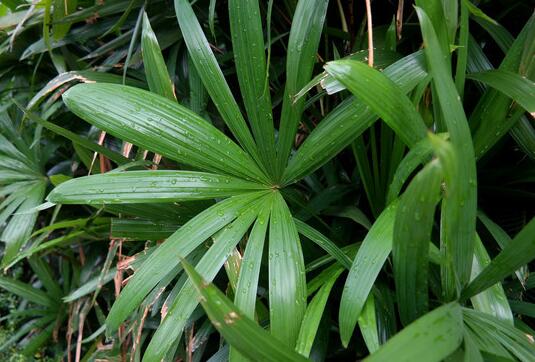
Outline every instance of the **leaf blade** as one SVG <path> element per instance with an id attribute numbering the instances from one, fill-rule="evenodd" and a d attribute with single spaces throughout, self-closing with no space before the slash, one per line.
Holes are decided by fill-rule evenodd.
<path id="1" fill-rule="evenodd" d="M 391 251 L 395 217 L 397 209 L 397 201 L 386 208 L 372 226 L 361 245 L 354 260 L 346 280 L 341 298 L 339 314 L 340 334 L 343 346 L 347 346 L 351 337 L 359 316 L 366 301 L 373 285 L 383 265 Z"/>
<path id="2" fill-rule="evenodd" d="M 298 337 L 300 327 L 306 308 L 306 287 L 304 262 L 298 233 L 289 209 L 280 193 L 276 193 L 274 197 L 270 219 L 269 234 L 269 256 L 268 260 L 269 272 L 269 293 L 270 325 L 271 334 L 291 348 L 294 348 Z"/>
<path id="3" fill-rule="evenodd" d="M 47 200 L 54 203 L 69 204 L 120 204 L 185 201 L 211 199 L 238 195 L 251 191 L 257 191 L 268 187 L 232 177 L 208 173 L 191 171 L 178 171 L 156 170 L 154 171 L 138 171 L 114 172 L 76 178 L 60 184 L 48 195 Z"/>
<path id="4" fill-rule="evenodd" d="M 266 176 L 258 168 L 246 153 L 221 132 L 189 110 L 158 95 L 132 87 L 110 84 L 79 84 L 67 91 L 63 96 L 64 101 L 71 111 L 90 123 L 129 142 L 167 157 L 199 168 L 245 178 L 253 177 L 266 181 Z"/>
<path id="5" fill-rule="evenodd" d="M 186 263 L 183 263 L 185 269 L 196 288 L 198 294 L 202 296 L 201 303 L 214 325 L 229 343 L 236 348 L 247 357 L 254 360 L 259 359 L 269 361 L 306 361 L 308 360 L 293 351 L 275 338 L 271 336 L 250 319 L 244 315 L 214 286 L 208 283 L 202 279 L 201 275 L 196 272 L 194 268 Z"/>

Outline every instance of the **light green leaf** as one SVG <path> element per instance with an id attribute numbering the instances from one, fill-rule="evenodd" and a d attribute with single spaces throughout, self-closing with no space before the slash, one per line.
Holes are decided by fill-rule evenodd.
<path id="1" fill-rule="evenodd" d="M 361 314 L 358 319 L 358 325 L 366 345 L 370 353 L 373 353 L 379 349 L 380 345 L 379 341 L 377 320 L 374 294 L 370 293 L 362 310 Z"/>
<path id="2" fill-rule="evenodd" d="M 255 317 L 255 306 L 256 302 L 262 257 L 271 210 L 271 200 L 268 201 L 260 211 L 257 219 L 250 233 L 239 271 L 237 286 L 236 288 L 234 302 L 236 306 L 244 315 L 253 320 Z M 229 361 L 240 361 L 245 358 L 231 346 L 229 353 Z"/>
<path id="3" fill-rule="evenodd" d="M 523 362 L 531 362 L 535 357 L 535 349 L 532 342 L 527 338 L 526 334 L 509 323 L 484 313 L 463 307 L 463 319 L 465 323 L 469 328 L 464 328 L 468 331 L 473 330 L 474 334 L 470 334 L 480 350 L 504 357 L 508 360 L 514 360 L 514 357 Z"/>
<path id="4" fill-rule="evenodd" d="M 126 240 L 160 240 L 165 239 L 174 233 L 181 225 L 171 223 L 151 220 L 116 218 L 111 219 L 111 238 L 122 238 Z"/>
<path id="5" fill-rule="evenodd" d="M 0 240 L 5 242 L 4 254 L 2 260 L 2 266 L 5 267 L 13 261 L 18 255 L 21 249 L 32 233 L 38 215 L 38 211 L 33 209 L 42 203 L 46 186 L 46 182 L 36 182 L 26 190 L 26 195 L 24 200 L 17 209 L 17 214 L 12 216 L 0 235 Z"/>

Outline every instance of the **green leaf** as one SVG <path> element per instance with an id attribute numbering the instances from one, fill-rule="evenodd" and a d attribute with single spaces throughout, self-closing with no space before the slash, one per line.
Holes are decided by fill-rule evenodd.
<path id="1" fill-rule="evenodd" d="M 474 137 L 474 145 L 477 157 L 480 158 L 511 129 L 517 130 L 513 133 L 518 135 L 518 127 L 522 127 L 524 131 L 522 136 L 515 138 L 529 146 L 529 134 L 522 120 L 524 111 L 518 107 L 511 108 L 511 99 L 496 89 L 487 89 L 477 103 L 469 121 L 472 128 L 476 130 Z M 520 72 L 524 75 L 529 74 L 534 70 L 534 62 L 521 68 L 521 62 L 525 49 L 529 49 L 535 42 L 532 34 L 535 30 L 535 16 L 532 15 L 514 41 L 511 35 L 502 28 L 495 31 L 499 33 L 502 48 L 507 52 L 499 67 L 500 71 Z M 470 68 L 470 72 L 480 72 L 492 69 L 492 64 L 485 56 L 476 41 L 471 41 L 469 49 L 472 54 L 469 59 L 473 58 L 473 64 Z M 493 35 L 495 40 L 497 35 Z"/>
<path id="2" fill-rule="evenodd" d="M 352 262 L 350 258 L 335 244 L 329 239 L 318 231 L 305 223 L 299 220 L 294 218 L 295 224 L 299 233 L 309 239 L 315 243 L 323 249 L 337 261 L 341 265 L 346 269 L 350 269 Z"/>
<path id="3" fill-rule="evenodd" d="M 271 203 L 266 203 L 259 213 L 258 217 L 252 229 L 248 239 L 247 244 L 240 268 L 234 303 L 245 315 L 252 319 L 254 318 L 255 306 L 259 276 L 265 239 L 271 211 Z"/>
<path id="4" fill-rule="evenodd" d="M 440 189 L 443 173 L 438 161 L 433 161 L 427 165 L 413 179 L 400 199 L 394 225 L 392 251 L 394 276 L 400 317 L 402 324 L 407 325 L 421 316 L 428 311 L 428 296 L 429 242 L 433 225 L 435 208 L 439 200 Z"/>
<path id="5" fill-rule="evenodd" d="M 210 199 L 232 196 L 268 188 L 262 185 L 228 176 L 192 171 L 172 171 L 156 170 L 154 171 L 133 171 L 108 173 L 76 178 L 61 184 L 54 189 L 47 198 L 48 201 L 58 204 L 106 204 L 168 202 Z"/>
<path id="6" fill-rule="evenodd" d="M 24 201 L 20 205 L 17 210 L 17 214 L 12 216 L 9 222 L 0 236 L 0 239 L 6 243 L 2 260 L 2 266 L 5 267 L 13 261 L 18 255 L 21 249 L 32 233 L 38 215 L 38 211 L 33 209 L 37 206 L 40 205 L 43 199 L 46 186 L 46 182 L 37 182 L 27 189 Z"/>
<path id="7" fill-rule="evenodd" d="M 481 18 L 489 22 L 497 25 L 496 21 L 488 16 L 480 9 L 473 4 L 472 4 L 470 0 L 462 0 L 463 5 L 467 7 L 471 15 Z"/>
<path id="8" fill-rule="evenodd" d="M 475 295 L 481 292 L 487 288 L 500 281 L 507 276 L 515 272 L 518 268 L 534 259 L 535 257 L 535 218 L 532 219 L 515 237 L 490 263 L 462 292 L 461 299 L 465 299 Z"/>
<path id="9" fill-rule="evenodd" d="M 451 66 L 446 62 L 447 57 L 440 45 L 432 23 L 426 13 L 421 8 L 416 8 L 426 48 L 425 53 L 440 107 L 452 144 L 454 156 L 457 160 L 455 169 L 448 175 L 448 171 L 444 168 L 448 190 L 445 194 L 442 205 L 442 218 L 441 241 L 447 259 L 451 261 L 452 268 L 446 270 L 444 289 L 448 299 L 453 298 L 456 293 L 456 280 L 462 287 L 469 281 L 475 237 L 476 207 L 477 190 L 475 186 L 476 178 L 475 156 L 470 131 L 464 110 L 451 75 Z"/>
<path id="10" fill-rule="evenodd" d="M 204 120 L 184 107 L 155 94 L 131 87 L 111 84 L 79 84 L 67 91 L 63 96 L 64 101 L 70 110 L 85 120 L 103 130 L 124 140 L 172 159 L 206 170 L 231 174 L 245 178 L 253 178 L 266 182 L 266 177 L 243 150 L 221 132 Z"/>
<path id="11" fill-rule="evenodd" d="M 122 84 L 122 77 L 118 75 L 88 70 L 81 71 L 72 71 L 60 74 L 51 80 L 38 92 L 35 95 L 29 102 L 26 108 L 30 110 L 34 109 L 37 106 L 49 95 L 53 92 L 61 88 L 68 83 L 74 81 L 88 83 L 96 82 L 101 83 L 109 83 Z M 144 88 L 144 83 L 127 77 L 126 81 L 126 85 L 135 86 L 139 88 Z"/>
<path id="12" fill-rule="evenodd" d="M 317 334 L 319 325 L 327 303 L 330 294 L 335 282 L 343 271 L 343 269 L 340 269 L 331 275 L 324 283 L 312 299 L 308 306 L 304 316 L 296 346 L 296 351 L 305 357 L 309 357 L 310 352 Z"/>
<path id="13" fill-rule="evenodd" d="M 389 125 L 408 146 L 412 147 L 419 141 L 425 137 L 427 129 L 420 115 L 416 110 L 409 99 L 397 85 L 385 75 L 363 63 L 349 60 L 340 60 L 327 63 L 325 70 L 343 84 L 358 98 L 368 105 L 371 109 Z"/>
<path id="14" fill-rule="evenodd" d="M 509 323 L 513 324 L 513 315 L 503 287 L 500 283 L 497 283 L 480 293 L 471 297 L 471 301 L 474 308 L 476 310 L 487 313 Z M 476 235 L 476 243 L 474 251 L 474 258 L 472 270 L 472 280 L 476 278 L 479 273 L 491 262 L 491 260 L 485 248 L 478 235 Z"/>
<path id="15" fill-rule="evenodd" d="M 339 316 L 340 334 L 343 345 L 347 346 L 359 317 L 374 283 L 387 258 L 391 251 L 392 247 L 393 231 L 395 218 L 397 207 L 397 201 L 386 208 L 372 226 L 361 245 L 354 260 L 346 280 L 343 291 L 340 304 Z"/>
<path id="16" fill-rule="evenodd" d="M 306 308 L 306 288 L 305 271 L 302 250 L 296 226 L 288 208 L 280 193 L 276 193 L 273 202 L 270 220 L 269 237 L 269 292 L 270 324 L 271 334 L 291 348 L 295 347 L 301 324 Z"/>
<path id="17" fill-rule="evenodd" d="M 171 271 L 178 262 L 177 257 L 186 257 L 204 241 L 226 225 L 233 221 L 239 214 L 247 209 L 250 204 L 266 193 L 263 192 L 249 194 L 232 197 L 217 204 L 202 212 L 188 222 L 167 239 L 167 241 L 159 246 L 142 265 L 122 291 L 112 307 L 106 321 L 108 331 L 114 331 L 142 301 L 145 297 L 158 283 L 164 277 Z"/>
<path id="18" fill-rule="evenodd" d="M 32 120 L 46 128 L 70 140 L 75 144 L 78 144 L 88 149 L 101 154 L 108 158 L 114 162 L 120 165 L 128 162 L 128 159 L 120 154 L 100 145 L 80 136 L 77 134 L 53 123 L 47 121 L 38 116 L 32 112 L 27 111 L 23 111 L 28 118 Z"/>
<path id="19" fill-rule="evenodd" d="M 334 216 L 345 218 L 349 219 L 369 230 L 371 227 L 371 223 L 367 216 L 365 215 L 363 211 L 358 208 L 354 206 L 347 206 L 340 210 L 336 209 L 332 210 L 328 210 L 323 214 Z"/>
<path id="20" fill-rule="evenodd" d="M 165 239 L 174 233 L 181 225 L 171 223 L 151 220 L 113 218 L 111 224 L 111 238 L 123 238 L 126 240 L 160 240 Z"/>
<path id="21" fill-rule="evenodd" d="M 275 170 L 275 138 L 269 84 L 266 78 L 266 60 L 264 48 L 264 38 L 258 0 L 230 0 L 228 4 L 234 57 L 240 88 L 247 113 L 249 122 L 263 162 L 272 175 Z"/>
<path id="22" fill-rule="evenodd" d="M 468 74 L 467 78 L 485 83 L 511 98 L 529 112 L 534 114 L 535 110 L 535 83 L 532 81 L 515 73 L 504 70 L 491 70 L 483 72 Z"/>
<path id="23" fill-rule="evenodd" d="M 310 134 L 291 159 L 284 173 L 283 184 L 292 183 L 314 171 L 346 147 L 365 130 L 375 122 L 377 115 L 364 103 L 360 99 L 350 98 L 344 101 L 328 114 Z M 402 59 L 385 69 L 383 73 L 405 93 L 410 91 L 423 79 L 427 76 L 422 52 L 416 52 Z"/>
<path id="24" fill-rule="evenodd" d="M 488 231 L 492 236 L 502 250 L 511 242 L 511 238 L 499 225 L 494 222 L 486 215 L 482 212 L 478 210 L 478 218 L 484 225 Z M 524 285 L 529 276 L 529 272 L 527 267 L 522 267 L 515 272 L 516 275 L 521 284 Z"/>
<path id="25" fill-rule="evenodd" d="M 260 211 L 257 219 L 250 233 L 239 271 L 238 280 L 235 292 L 234 302 L 236 306 L 244 315 L 252 320 L 255 318 L 255 306 L 256 302 L 262 257 L 271 210 L 271 200 L 268 201 Z M 245 359 L 231 346 L 229 353 L 229 361 L 239 361 Z"/>
<path id="26" fill-rule="evenodd" d="M 162 322 L 152 338 L 144 354 L 144 360 L 151 361 L 158 361 L 162 360 L 181 334 L 189 319 L 199 302 L 195 297 L 195 289 L 190 278 L 182 287 L 172 302 Z M 213 280 L 223 266 L 225 262 L 232 253 L 235 247 L 247 231 L 256 218 L 259 210 L 266 198 L 262 200 L 257 200 L 245 210 L 230 224 L 224 228 L 213 237 L 213 244 L 197 263 L 196 268 L 202 273 L 202 277 L 209 281 Z M 170 241 L 168 240 L 164 245 Z M 180 256 L 180 249 L 178 253 Z"/>
<path id="27" fill-rule="evenodd" d="M 370 353 L 372 353 L 378 350 L 380 346 L 378 332 L 377 317 L 376 315 L 375 298 L 373 293 L 370 293 L 363 308 L 358 320 L 358 325 L 366 345 Z"/>
<path id="28" fill-rule="evenodd" d="M 380 361 L 390 361 L 406 362 L 418 360 L 430 362 L 437 361 L 441 361 L 453 352 L 461 344 L 463 337 L 463 331 L 461 307 L 456 303 L 450 303 L 436 309 L 420 318 L 408 326 L 392 338 L 377 351 L 363 361 L 369 362 Z"/>
<path id="29" fill-rule="evenodd" d="M 417 143 L 405 156 L 399 164 L 388 187 L 387 204 L 389 204 L 397 198 L 404 184 L 412 173 L 417 169 L 417 167 L 429 160 L 433 153 L 433 148 L 428 136 Z"/>
<path id="30" fill-rule="evenodd" d="M 281 172 L 286 164 L 292 148 L 297 130 L 305 105 L 305 99 L 301 98 L 294 103 L 294 97 L 310 80 L 321 35 L 329 1 L 325 0 L 300 0 L 297 4 L 292 21 L 286 57 L 286 82 L 284 91 L 278 143 L 278 161 Z"/>
<path id="31" fill-rule="evenodd" d="M 69 23 L 58 23 L 63 18 L 76 10 L 78 0 L 65 1 L 61 0 L 54 0 L 53 11 L 53 20 L 52 31 L 53 37 L 55 41 L 62 39 L 68 32 L 70 28 L 71 24 Z"/>
<path id="32" fill-rule="evenodd" d="M 88 281 L 76 289 L 71 292 L 66 296 L 63 299 L 64 302 L 69 303 L 73 302 L 91 293 L 110 282 L 111 282 L 116 275 L 117 271 L 116 268 L 111 268 L 106 274 L 102 276 L 98 275 Z"/>
<path id="33" fill-rule="evenodd" d="M 174 0 L 176 16 L 191 58 L 199 75 L 203 82 L 206 89 L 226 124 L 238 140 L 241 146 L 252 155 L 254 159 L 258 161 L 258 152 L 257 147 L 238 106 L 226 81 L 208 42 L 190 4 L 189 0 Z"/>
<path id="34" fill-rule="evenodd" d="M 169 76 L 166 65 L 159 46 L 156 36 L 153 31 L 147 15 L 145 11 L 143 15 L 143 20 L 141 40 L 141 47 L 143 54 L 143 59 L 145 72 L 150 91 L 172 100 L 170 101 L 176 101 L 172 82 Z"/>
<path id="35" fill-rule="evenodd" d="M 514 360 L 514 356 L 521 361 L 527 362 L 532 361 L 535 357 L 535 350 L 532 343 L 526 334 L 509 323 L 496 318 L 485 313 L 480 312 L 467 308 L 463 308 L 463 320 L 467 327 L 465 330 L 470 331 L 475 331 L 471 335 L 478 348 L 485 352 L 489 352 L 498 356 L 502 356 L 509 360 Z"/>
<path id="36" fill-rule="evenodd" d="M 190 265 L 183 261 L 184 267 L 196 289 L 202 305 L 213 324 L 226 340 L 229 343 L 245 356 L 253 360 L 271 361 L 275 362 L 284 361 L 307 361 L 307 359 L 296 353 L 278 340 L 270 335 L 253 321 L 245 315 L 235 306 L 214 286 L 205 281 L 199 273 Z"/>
<path id="37" fill-rule="evenodd" d="M 0 276 L 0 288 L 7 290 L 7 291 L 16 295 L 33 303 L 47 307 L 51 307 L 53 304 L 53 302 L 46 293 L 36 288 L 31 285 L 26 284 L 14 279 Z"/>

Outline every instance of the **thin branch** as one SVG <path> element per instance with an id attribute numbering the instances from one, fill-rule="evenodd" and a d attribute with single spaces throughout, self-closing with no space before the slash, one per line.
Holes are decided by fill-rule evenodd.
<path id="1" fill-rule="evenodd" d="M 368 65 L 373 68 L 374 60 L 373 36 L 372 23 L 371 0 L 365 0 L 366 6 L 367 21 L 368 41 Z"/>

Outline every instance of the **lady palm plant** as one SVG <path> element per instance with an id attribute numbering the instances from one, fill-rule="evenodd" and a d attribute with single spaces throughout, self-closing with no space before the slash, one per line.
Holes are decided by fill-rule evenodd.
<path id="1" fill-rule="evenodd" d="M 509 39 L 507 54 L 496 71 L 468 30 L 469 15 L 485 24 L 494 22 L 469 2 L 416 1 L 416 11 L 425 48 L 401 58 L 375 48 L 378 70 L 360 61 L 369 51 L 326 63 L 322 74 L 311 80 L 328 7 L 326 0 L 299 0 L 295 8 L 287 46 L 285 79 L 278 122 L 271 87 L 269 40 L 265 42 L 259 1 L 230 0 L 228 4 L 231 40 L 245 118 L 228 84 L 189 1 L 175 0 L 176 15 L 190 62 L 231 135 L 227 135 L 199 114 L 201 101 L 180 105 L 149 17 L 140 10 L 136 28 L 141 28 L 142 55 L 149 91 L 120 84 L 118 78 L 92 81 L 89 73 L 81 76 L 88 83 L 76 85 L 63 94 L 63 101 L 71 112 L 110 135 L 176 162 L 179 170 L 134 170 L 139 164 L 108 150 L 96 147 L 121 167 L 111 172 L 76 178 L 58 185 L 46 198 L 54 204 L 88 204 L 122 212 L 143 203 L 145 218 L 113 220 L 112 238 L 167 239 L 135 256 L 140 265 L 110 309 L 105 324 L 109 336 L 127 326 L 128 330 L 142 329 L 144 317 L 168 286 L 173 284 L 161 308 L 162 320 L 146 346 L 143 361 L 173 360 L 179 340 L 199 318 L 197 307 L 200 302 L 213 325 L 230 345 L 229 359 L 304 360 L 317 342 L 330 294 L 343 273 L 348 270 L 340 300 L 338 332 L 343 346 L 350 346 L 357 323 L 372 361 L 467 359 L 481 360 L 489 356 L 530 361 L 535 355 L 533 345 L 513 323 L 513 315 L 503 287 L 497 283 L 534 258 L 535 221 L 531 218 L 513 240 L 502 242 L 499 254 L 491 260 L 477 232 L 477 185 L 476 164 L 511 128 L 517 129 L 517 141 L 528 149 L 517 128 L 531 126 L 524 115 L 535 111 L 534 86 L 531 77 L 535 25 L 532 17 L 514 41 L 499 27 L 497 39 Z M 343 248 L 311 226 L 303 215 L 315 215 L 313 201 L 300 208 L 299 187 L 349 145 L 353 145 L 360 177 L 377 220 L 372 224 L 353 210 L 353 217 L 369 228 L 363 241 Z M 307 115 L 305 93 L 319 83 L 329 93 L 340 90 L 342 101 L 318 123 L 298 148 L 295 141 L 299 125 Z M 383 169 L 371 144 L 372 162 L 367 161 L 364 133 L 374 142 L 377 119 L 381 120 L 381 133 L 395 145 L 380 150 L 391 165 Z M 463 105 L 466 79 L 474 80 L 483 93 L 470 115 Z M 309 263 L 302 244 L 308 239 L 328 254 Z M 226 294 L 210 284 L 224 267 L 229 286 Z M 57 82 L 38 94 L 28 108 L 34 108 Z M 29 112 L 28 117 L 50 129 L 55 127 Z M 268 25 L 273 3 L 267 3 Z M 497 226 L 482 216 L 494 231 Z"/>

